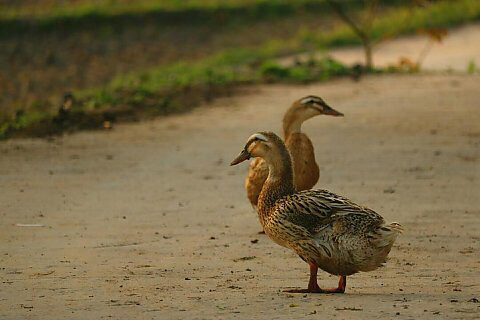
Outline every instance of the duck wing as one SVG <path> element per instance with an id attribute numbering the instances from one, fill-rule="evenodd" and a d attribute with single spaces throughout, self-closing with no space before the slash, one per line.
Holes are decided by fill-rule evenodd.
<path id="1" fill-rule="evenodd" d="M 284 219 L 295 225 L 303 227 L 313 234 L 320 232 L 324 228 L 329 226 L 333 227 L 334 222 L 339 227 L 344 224 L 342 221 L 349 222 L 348 224 L 356 224 L 358 230 L 368 231 L 366 229 L 378 227 L 386 221 L 376 212 L 368 208 L 359 205 L 344 197 L 335 194 L 326 190 L 307 190 L 285 197 L 279 201 L 276 210 L 276 214 L 284 215 Z"/>

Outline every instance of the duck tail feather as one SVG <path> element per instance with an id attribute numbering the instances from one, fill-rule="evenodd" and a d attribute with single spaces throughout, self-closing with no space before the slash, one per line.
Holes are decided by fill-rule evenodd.
<path id="1" fill-rule="evenodd" d="M 387 225 L 384 225 L 378 228 L 375 233 L 376 233 L 375 241 L 378 247 L 392 246 L 398 235 L 404 232 L 404 228 L 398 223 L 394 222 Z"/>

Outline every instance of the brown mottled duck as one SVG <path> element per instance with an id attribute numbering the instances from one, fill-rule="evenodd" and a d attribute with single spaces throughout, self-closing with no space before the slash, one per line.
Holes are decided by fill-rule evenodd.
<path id="1" fill-rule="evenodd" d="M 324 100 L 316 96 L 307 96 L 294 102 L 284 115 L 283 122 L 283 127 L 285 143 L 293 158 L 294 176 L 294 184 L 297 191 L 307 190 L 312 188 L 318 181 L 319 177 L 319 168 L 315 158 L 314 149 L 312 143 L 306 134 L 301 131 L 301 127 L 303 122 L 318 115 L 344 116 L 343 114 L 335 110 L 325 103 Z M 253 207 L 256 208 L 259 196 L 263 185 L 268 176 L 268 167 L 262 158 L 256 158 L 250 162 L 248 175 L 245 181 L 245 187 L 247 192 L 247 196 Z"/>
<path id="2" fill-rule="evenodd" d="M 253 157 L 263 158 L 268 166 L 269 174 L 262 188 L 258 201 L 257 212 L 265 233 L 276 243 L 292 250 L 310 265 L 310 279 L 307 289 L 287 290 L 294 293 L 345 293 L 346 277 L 361 271 L 373 271 L 384 263 L 397 237 L 403 230 L 401 225 L 397 223 L 387 224 L 381 215 L 372 210 L 354 203 L 348 199 L 325 190 L 308 190 L 299 192 L 295 190 L 293 169 L 291 157 L 283 141 L 272 132 L 260 132 L 252 135 L 248 140 L 243 150 L 230 164 L 235 165 Z M 338 287 L 333 289 L 322 289 L 317 284 L 317 268 L 340 277 Z"/>

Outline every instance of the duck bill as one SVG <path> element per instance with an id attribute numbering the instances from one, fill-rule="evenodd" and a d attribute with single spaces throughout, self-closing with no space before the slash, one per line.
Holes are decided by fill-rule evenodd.
<path id="1" fill-rule="evenodd" d="M 333 116 L 344 116 L 344 114 L 334 109 L 327 105 L 324 107 L 323 114 Z"/>
<path id="2" fill-rule="evenodd" d="M 249 152 L 245 150 L 242 150 L 240 154 L 230 163 L 230 166 L 236 165 L 246 160 L 250 159 L 251 156 Z"/>

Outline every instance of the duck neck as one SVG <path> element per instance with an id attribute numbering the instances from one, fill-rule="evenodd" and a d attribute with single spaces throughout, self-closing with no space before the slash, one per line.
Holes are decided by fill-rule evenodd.
<path id="1" fill-rule="evenodd" d="M 277 159 L 266 159 L 269 169 L 269 175 L 262 188 L 258 202 L 258 212 L 262 225 L 270 213 L 271 209 L 277 200 L 288 195 L 295 193 L 293 171 L 291 157 L 289 153 L 285 147 L 283 147 L 279 156 Z"/>
<path id="2" fill-rule="evenodd" d="M 285 139 L 289 136 L 294 133 L 301 133 L 301 127 L 303 123 L 303 120 L 298 118 L 293 115 L 290 117 L 285 117 L 283 123 L 284 139 Z"/>

